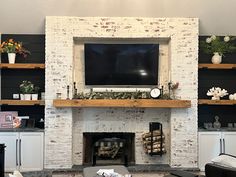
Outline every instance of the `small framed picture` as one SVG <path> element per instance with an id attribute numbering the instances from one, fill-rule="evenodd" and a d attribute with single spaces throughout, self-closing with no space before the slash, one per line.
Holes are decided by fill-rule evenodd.
<path id="1" fill-rule="evenodd" d="M 6 116 L 5 114 L 5 122 L 12 122 L 13 120 L 13 116 L 11 114 L 7 114 Z"/>
<path id="2" fill-rule="evenodd" d="M 16 111 L 1 111 L 0 114 L 0 128 L 13 128 L 13 119 L 18 116 L 18 112 Z"/>

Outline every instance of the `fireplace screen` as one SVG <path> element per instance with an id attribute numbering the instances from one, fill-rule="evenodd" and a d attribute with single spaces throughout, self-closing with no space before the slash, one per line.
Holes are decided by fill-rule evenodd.
<path id="1" fill-rule="evenodd" d="M 118 164 L 122 164 L 127 166 L 129 164 L 134 164 L 134 153 L 135 155 L 134 148 L 134 133 L 85 133 L 83 134 L 84 140 L 84 165 L 103 165 Z"/>

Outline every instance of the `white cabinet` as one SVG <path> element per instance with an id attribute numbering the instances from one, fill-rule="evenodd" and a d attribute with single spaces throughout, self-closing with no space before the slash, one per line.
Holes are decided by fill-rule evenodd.
<path id="1" fill-rule="evenodd" d="M 0 144 L 2 144 L 4 143 L 6 147 L 5 150 L 5 171 L 12 171 L 16 169 L 17 169 L 18 165 L 18 155 L 17 157 L 18 152 L 17 151 L 19 143 L 18 142 L 18 133 L 8 132 L 0 132 Z"/>
<path id="2" fill-rule="evenodd" d="M 201 171 L 204 171 L 205 167 L 205 164 L 211 162 L 212 159 L 216 157 L 221 153 L 225 153 L 229 154 L 236 155 L 236 132 L 199 132 L 199 164 L 198 164 Z"/>
<path id="3" fill-rule="evenodd" d="M 5 171 L 7 172 L 12 171 L 17 169 L 21 171 L 35 171 L 42 170 L 43 168 L 43 154 L 44 140 L 44 136 L 43 132 L 0 132 L 0 143 L 4 143 L 6 145 L 5 154 Z"/>
<path id="4" fill-rule="evenodd" d="M 222 137 L 223 141 L 223 145 L 224 151 L 223 152 L 227 154 L 229 154 L 236 155 L 236 132 L 225 132 L 221 135 L 223 135 Z"/>

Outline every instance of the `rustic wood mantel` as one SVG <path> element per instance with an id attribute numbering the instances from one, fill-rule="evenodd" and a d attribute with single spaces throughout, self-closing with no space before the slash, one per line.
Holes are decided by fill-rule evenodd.
<path id="1" fill-rule="evenodd" d="M 85 99 L 74 99 L 72 100 L 57 99 L 53 100 L 53 106 L 58 108 L 67 107 L 126 107 L 145 108 L 187 108 L 191 107 L 191 101 L 189 100 L 172 100 L 152 99 L 91 99 L 93 100 Z"/>

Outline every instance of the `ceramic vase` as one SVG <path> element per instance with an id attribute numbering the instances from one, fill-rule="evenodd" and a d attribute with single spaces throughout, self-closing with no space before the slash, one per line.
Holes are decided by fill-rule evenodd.
<path id="1" fill-rule="evenodd" d="M 24 94 L 20 94 L 20 100 L 25 100 L 25 95 Z"/>
<path id="2" fill-rule="evenodd" d="M 31 94 L 24 94 L 25 98 L 25 100 L 31 100 Z"/>
<path id="3" fill-rule="evenodd" d="M 214 55 L 212 56 L 212 60 L 211 60 L 213 64 L 220 64 L 222 61 L 222 54 L 221 56 L 218 52 L 214 52 Z"/>
<path id="4" fill-rule="evenodd" d="M 213 127 L 217 129 L 220 129 L 221 127 L 221 123 L 219 121 L 219 117 L 217 116 L 215 116 L 215 122 L 213 123 Z"/>
<path id="5" fill-rule="evenodd" d="M 15 63 L 16 53 L 8 53 L 8 60 L 10 64 L 14 64 Z"/>
<path id="6" fill-rule="evenodd" d="M 32 100 L 38 100 L 38 94 L 31 94 L 32 98 Z"/>

